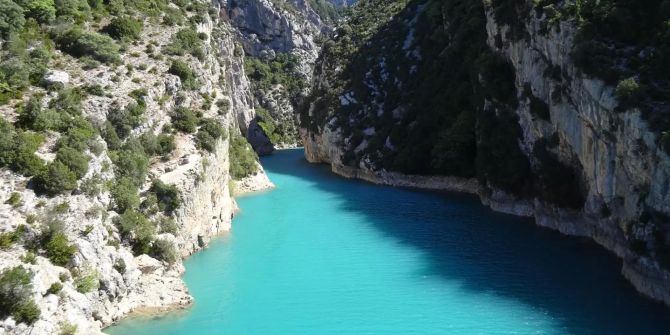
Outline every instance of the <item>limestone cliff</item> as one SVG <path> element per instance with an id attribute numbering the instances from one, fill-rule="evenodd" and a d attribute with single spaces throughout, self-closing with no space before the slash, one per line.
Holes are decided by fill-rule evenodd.
<path id="1" fill-rule="evenodd" d="M 319 12 L 312 6 L 334 10 L 331 5 L 320 0 L 315 1 L 295 0 L 286 1 L 254 0 L 231 0 L 222 3 L 232 25 L 236 27 L 245 53 L 250 57 L 258 59 L 262 62 L 268 63 L 276 61 L 280 54 L 290 55 L 293 64 L 286 75 L 295 77 L 302 82 L 310 82 L 314 62 L 318 55 L 319 48 L 317 40 L 321 34 L 327 33 L 331 30 L 332 18 L 327 17 L 327 13 Z M 263 155 L 272 153 L 273 145 L 279 147 L 294 147 L 299 141 L 297 126 L 297 115 L 295 107 L 306 93 L 307 85 L 294 91 L 284 83 L 273 82 L 271 87 L 256 84 L 254 99 L 254 105 L 268 111 L 268 114 L 252 123 L 253 127 L 250 131 L 250 141 L 258 153 Z M 278 136 L 270 133 L 277 128 L 281 128 Z M 279 71 L 274 68 L 270 71 Z M 267 136 L 272 142 L 268 141 Z"/>
<path id="2" fill-rule="evenodd" d="M 117 221 L 122 215 L 110 189 L 119 178 L 118 171 L 114 166 L 117 153 L 96 133 L 84 153 L 90 160 L 84 177 L 75 191 L 49 197 L 34 188 L 30 178 L 4 168 L 0 172 L 0 230 L 4 235 L 22 232 L 18 242 L 3 246 L 0 270 L 21 266 L 33 273 L 31 296 L 41 312 L 32 325 L 16 322 L 12 316 L 0 321 L 0 334 L 55 334 L 75 326 L 77 334 L 94 334 L 133 311 L 171 309 L 189 305 L 192 299 L 181 278 L 183 258 L 205 247 L 212 237 L 229 230 L 236 206 L 230 187 L 234 184 L 230 169 L 232 138 L 239 132 L 245 133 L 255 116 L 243 65 L 243 54 L 236 53 L 236 33 L 218 7 L 212 7 L 207 15 L 202 15 L 194 26 L 202 42 L 202 53 L 199 57 L 180 54 L 167 59 L 148 50 L 168 46 L 181 27 L 160 25 L 150 20 L 146 21 L 140 38 L 127 46 L 121 57 L 123 67 L 100 64 L 91 68 L 64 52 L 56 51 L 58 61 L 49 64 L 58 67 L 46 75 L 45 79 L 66 87 L 99 87 L 105 93 L 86 95 L 81 102 L 81 112 L 92 124 L 103 129 L 109 114 L 134 101 L 133 95 L 141 94 L 142 120 L 128 135 L 128 141 L 141 134 L 167 132 L 176 118 L 172 111 L 179 107 L 198 110 L 198 118 L 212 120 L 228 133 L 212 140 L 204 150 L 203 139 L 195 134 L 175 132 L 173 147 L 169 153 L 149 160 L 148 173 L 141 186 L 140 195 L 145 205 L 152 179 L 175 186 L 182 201 L 170 216 L 148 211 L 145 215 L 161 222 L 152 243 L 169 243 L 177 254 L 173 260 L 159 260 L 133 248 L 128 242 L 137 239 L 137 231 L 126 237 Z M 59 266 L 50 261 L 51 255 L 30 244 L 39 239 L 56 224 L 74 250 L 72 258 Z M 62 134 L 49 130 L 46 140 L 36 154 L 47 162 L 54 160 L 53 148 Z M 196 89 L 187 88 L 187 80 L 173 73 L 175 59 L 183 60 L 199 83 Z M 21 114 L 20 100 L 0 107 L 3 120 L 16 120 Z M 33 86 L 24 99 L 45 92 L 46 105 L 58 97 L 57 93 Z M 259 164 L 253 180 L 267 187 L 271 186 Z M 95 192 L 83 191 L 88 180 L 98 188 Z M 212 4 L 196 2 L 207 8 Z"/>
<path id="3" fill-rule="evenodd" d="M 670 158 L 641 110 L 624 105 L 616 98 L 614 85 L 584 73 L 574 60 L 575 40 L 579 33 L 576 20 L 549 18 L 550 11 L 531 1 L 504 2 L 483 0 L 483 7 L 468 12 L 448 1 L 442 7 L 431 1 L 410 1 L 386 25 L 379 27 L 380 34 L 362 40 L 363 58 L 372 59 L 361 88 L 356 81 L 347 82 L 341 79 L 349 68 L 356 67 L 359 55 L 353 54 L 351 63 L 332 65 L 333 59 L 348 44 L 337 38 L 332 51 L 325 52 L 317 63 L 313 85 L 314 93 L 304 111 L 302 135 L 308 161 L 331 163 L 334 172 L 379 183 L 417 187 L 436 185 L 440 188 L 477 193 L 484 203 L 496 210 L 535 218 L 537 224 L 571 235 L 588 236 L 623 259 L 623 273 L 640 292 L 670 305 L 670 272 L 666 261 L 668 236 Z M 467 34 L 472 45 L 482 33 L 484 49 L 474 50 L 470 57 L 479 57 L 473 89 L 462 85 L 461 95 L 470 94 L 476 104 L 462 103 L 453 109 L 473 108 L 475 123 L 464 113 L 445 122 L 447 130 L 438 135 L 430 127 L 420 128 L 425 121 L 437 123 L 453 107 L 443 100 L 437 106 L 437 112 L 428 116 L 423 109 L 431 108 L 431 99 L 441 90 L 423 87 L 436 92 L 429 96 L 417 91 L 411 75 L 434 80 L 420 69 L 437 56 L 442 64 L 430 64 L 433 72 L 451 73 L 466 63 L 449 63 L 453 55 L 467 48 L 458 42 Z M 483 70 L 492 58 L 487 52 L 504 61 L 497 73 L 510 72 L 493 79 Z M 428 30 L 433 36 L 420 35 L 421 23 L 431 20 L 440 22 L 441 28 Z M 406 145 L 415 128 L 421 129 L 420 147 Z M 415 40 L 429 40 L 438 45 L 435 56 L 426 56 L 432 51 Z M 384 39 L 387 50 L 375 52 L 364 48 Z M 514 146 L 507 145 L 492 161 L 485 157 L 510 139 Z M 502 6 L 511 8 L 509 24 L 499 19 Z M 511 164 L 514 175 L 500 178 L 490 168 L 505 171 Z M 397 64 L 404 58 L 407 75 L 384 64 Z M 424 97 L 422 105 L 404 97 L 407 93 Z M 494 129 L 519 129 L 504 137 Z M 404 157 L 422 157 L 428 161 L 405 162 Z M 517 151 L 523 153 L 524 159 L 511 160 Z M 474 158 L 473 164 L 460 169 L 463 163 Z M 468 15 L 471 20 L 467 26 L 461 20 Z M 390 32 L 396 33 L 394 42 L 389 41 Z M 455 141 L 463 141 L 463 146 L 454 146 Z M 393 136 L 400 131 L 406 138 Z M 459 79 L 470 81 L 473 75 Z"/>

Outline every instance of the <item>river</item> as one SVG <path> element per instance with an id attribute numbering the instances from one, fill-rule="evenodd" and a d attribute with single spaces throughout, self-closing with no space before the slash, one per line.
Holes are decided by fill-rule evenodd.
<path id="1" fill-rule="evenodd" d="M 175 335 L 248 334 L 670 334 L 670 309 L 641 296 L 620 275 L 621 260 L 588 240 L 566 236 L 534 225 L 529 220 L 495 213 L 481 205 L 476 197 L 387 187 L 342 178 L 330 173 L 327 167 L 307 164 L 301 150 L 287 150 L 263 159 L 262 163 L 277 188 L 272 191 L 238 199 L 242 212 L 234 219 L 232 232 L 215 240 L 208 249 L 186 260 L 185 280 L 196 302 L 190 309 L 157 317 L 132 317 L 105 331 L 113 335 L 171 334 Z"/>

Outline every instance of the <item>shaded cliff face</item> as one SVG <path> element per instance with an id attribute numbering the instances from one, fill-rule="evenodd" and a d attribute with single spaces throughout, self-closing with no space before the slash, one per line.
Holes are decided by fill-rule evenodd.
<path id="1" fill-rule="evenodd" d="M 331 163 L 338 173 L 384 183 L 408 184 L 395 174 L 460 177 L 456 190 L 467 180 L 477 180 L 477 185 L 464 190 L 479 193 L 483 201 L 495 209 L 535 217 L 537 223 L 572 235 L 589 236 L 624 259 L 624 273 L 641 292 L 670 304 L 669 239 L 668 217 L 670 160 L 664 146 L 664 99 L 657 91 L 668 82 L 633 63 L 620 66 L 628 70 L 614 73 L 611 67 L 587 68 L 604 51 L 583 46 L 585 35 L 597 42 L 610 41 L 616 46 L 605 50 L 646 48 L 642 45 L 624 47 L 627 41 L 600 31 L 614 19 L 597 17 L 594 7 L 575 8 L 569 1 L 533 1 L 475 1 L 465 5 L 458 1 L 366 1 L 358 3 L 347 23 L 338 27 L 336 38 L 326 42 L 316 68 L 311 97 L 301 112 L 302 132 L 308 160 Z M 650 1 L 640 8 L 622 1 L 613 1 L 607 5 L 635 17 L 655 6 L 662 12 L 662 1 Z M 636 42 L 661 50 L 655 37 Z M 650 57 L 648 67 L 658 66 L 658 57 Z M 634 84 L 648 83 L 643 95 Z M 408 179 L 410 185 L 422 186 L 415 176 Z M 647 27 L 632 27 L 640 36 Z"/>

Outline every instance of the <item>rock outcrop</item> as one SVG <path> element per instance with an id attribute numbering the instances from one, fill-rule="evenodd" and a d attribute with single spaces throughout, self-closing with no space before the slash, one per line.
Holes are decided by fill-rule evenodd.
<path id="1" fill-rule="evenodd" d="M 242 43 L 242 47 L 247 55 L 266 61 L 272 61 L 281 53 L 289 54 L 296 59 L 296 67 L 290 75 L 297 75 L 305 82 L 309 82 L 320 47 L 317 43 L 318 36 L 331 32 L 330 22 L 324 19 L 312 8 L 309 1 L 301 0 L 280 1 L 260 0 L 229 0 L 222 3 L 232 25 L 238 29 L 238 35 Z M 258 154 L 267 155 L 274 151 L 274 146 L 283 147 L 295 147 L 299 138 L 297 129 L 298 119 L 295 109 L 302 97 L 289 97 L 288 87 L 277 84 L 269 89 L 257 89 L 254 96 L 255 105 L 267 110 L 272 120 L 265 120 L 281 125 L 285 143 L 272 143 L 268 138 L 272 134 L 266 134 L 257 122 L 252 122 L 247 137 Z M 307 95 L 306 91 L 300 94 Z"/>
<path id="2" fill-rule="evenodd" d="M 312 71 L 311 66 L 318 56 L 318 47 L 315 40 L 322 31 L 329 31 L 327 27 L 319 16 L 309 5 L 307 1 L 301 0 L 281 1 L 259 0 L 229 0 L 224 6 L 228 12 L 231 24 L 239 30 L 239 35 L 245 51 L 252 56 L 272 59 L 276 53 L 291 53 L 298 57 L 301 63 L 300 73 L 306 78 L 310 78 Z"/>

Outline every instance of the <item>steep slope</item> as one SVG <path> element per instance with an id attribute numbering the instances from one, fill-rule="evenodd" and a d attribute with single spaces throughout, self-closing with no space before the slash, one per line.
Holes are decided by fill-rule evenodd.
<path id="1" fill-rule="evenodd" d="M 192 299 L 180 276 L 183 271 L 181 259 L 205 247 L 213 236 L 228 230 L 236 206 L 230 189 L 236 180 L 250 175 L 266 187 L 271 186 L 242 135 L 255 115 L 234 29 L 222 18 L 220 9 L 207 2 L 132 2 L 82 6 L 70 13 L 59 7 L 47 19 L 30 11 L 17 10 L 15 18 L 20 25 L 0 26 L 2 45 L 0 85 L 2 92 L 0 150 L 0 246 L 3 256 L 0 260 L 1 299 L 0 334 L 100 333 L 100 329 L 132 311 L 177 308 L 190 304 Z M 37 62 L 31 68 L 24 62 Z"/>
<path id="2" fill-rule="evenodd" d="M 465 191 L 479 194 L 483 202 L 500 211 L 534 217 L 537 223 L 571 235 L 588 236 L 624 259 L 623 273 L 641 292 L 670 304 L 670 230 L 668 226 L 670 159 L 667 152 L 668 78 L 666 73 L 668 2 L 590 1 L 396 1 L 373 0 L 359 2 L 331 41 L 327 41 L 317 63 L 311 96 L 301 113 L 303 142 L 309 161 L 330 163 L 337 173 L 381 183 Z M 624 32 L 613 28 L 626 25 Z"/>
<path id="3" fill-rule="evenodd" d="M 295 109 L 307 91 L 314 63 L 318 55 L 319 49 L 317 41 L 321 34 L 329 32 L 337 16 L 336 7 L 323 0 L 293 0 L 289 1 L 279 0 L 229 0 L 223 4 L 232 25 L 238 29 L 238 34 L 247 57 L 246 70 L 250 77 L 254 95 L 254 105 L 259 111 L 259 116 L 252 124 L 253 129 L 249 131 L 251 143 L 259 154 L 271 154 L 275 147 L 295 146 L 299 142 L 298 127 L 298 118 Z"/>

